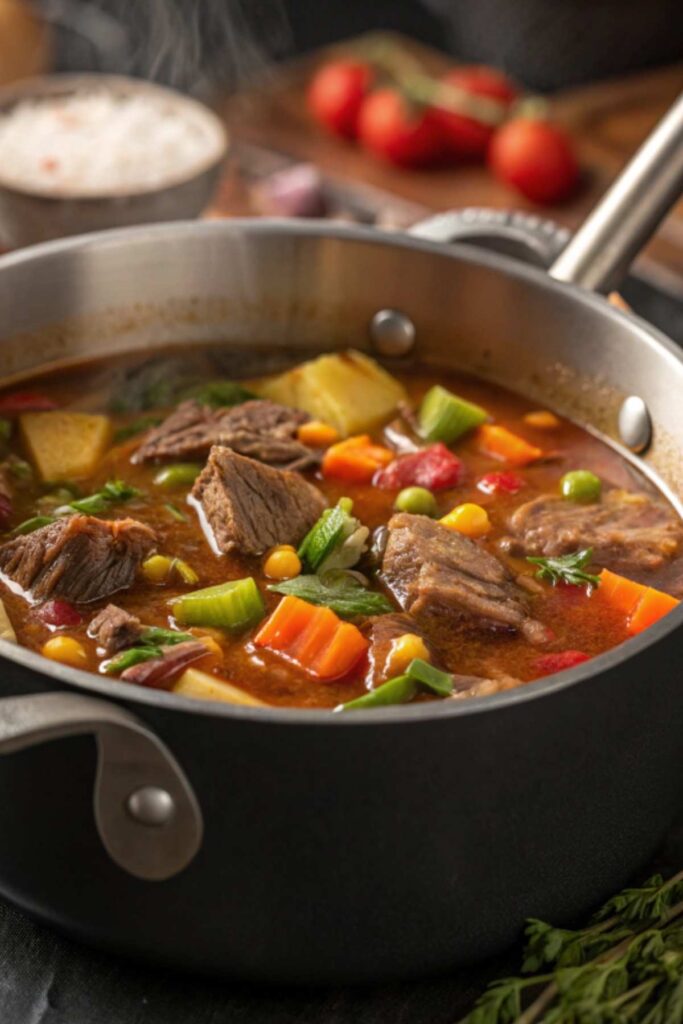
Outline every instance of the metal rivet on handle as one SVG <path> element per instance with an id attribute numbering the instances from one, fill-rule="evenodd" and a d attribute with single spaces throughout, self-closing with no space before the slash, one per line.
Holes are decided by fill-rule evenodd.
<path id="1" fill-rule="evenodd" d="M 648 409 L 643 399 L 635 395 L 631 395 L 623 401 L 618 417 L 618 427 L 621 440 L 628 448 L 635 452 L 641 452 L 649 445 L 652 434 L 652 423 Z"/>
<path id="2" fill-rule="evenodd" d="M 415 344 L 415 327 L 411 319 L 406 315 L 396 310 L 384 309 L 379 311 L 373 316 L 370 327 L 370 331 L 375 347 L 380 354 L 387 356 L 399 356 L 407 354 Z"/>
<path id="3" fill-rule="evenodd" d="M 134 819 L 142 824 L 150 826 L 161 826 L 167 824 L 173 815 L 175 808 L 173 799 L 169 792 L 159 787 L 150 785 L 141 788 L 130 794 L 126 803 L 128 812 Z"/>

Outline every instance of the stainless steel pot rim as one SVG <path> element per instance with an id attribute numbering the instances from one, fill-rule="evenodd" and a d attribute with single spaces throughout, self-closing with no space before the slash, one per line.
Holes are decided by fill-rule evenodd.
<path id="1" fill-rule="evenodd" d="M 55 663 L 30 650 L 0 639 L 0 656 L 57 683 L 118 700 L 192 714 L 286 726 L 322 726 L 341 728 L 357 725 L 387 726 L 491 712 L 542 698 L 591 679 L 602 672 L 613 670 L 633 656 L 641 653 L 683 626 L 683 604 L 638 636 L 570 670 L 487 697 L 439 701 L 339 714 L 320 709 L 246 707 L 219 702 L 192 700 L 167 692 L 123 683 Z M 364 227 L 262 218 L 238 218 L 223 222 L 182 222 L 111 230 L 41 244 L 0 257 L 0 272 L 7 267 L 47 259 L 62 252 L 168 236 L 177 242 L 181 236 L 200 236 L 206 232 L 225 233 L 285 234 L 297 237 L 328 237 L 415 249 L 500 270 L 511 276 L 534 281 L 565 295 L 569 289 L 575 300 L 598 310 L 600 314 L 640 328 L 645 340 L 665 348 L 676 363 L 683 364 L 683 353 L 667 337 L 640 318 L 621 311 L 593 292 L 552 280 L 541 270 L 500 254 L 412 238 L 404 233 L 387 233 Z"/>

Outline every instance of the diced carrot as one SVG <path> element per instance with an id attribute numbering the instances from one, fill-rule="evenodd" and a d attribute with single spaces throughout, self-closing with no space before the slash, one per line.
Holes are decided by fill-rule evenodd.
<path id="1" fill-rule="evenodd" d="M 599 594 L 614 608 L 624 613 L 627 620 L 627 631 L 634 635 L 644 630 L 676 607 L 680 602 L 673 596 L 603 569 L 600 574 Z"/>
<path id="2" fill-rule="evenodd" d="M 286 656 L 322 680 L 334 679 L 346 674 L 367 650 L 368 641 L 353 624 L 341 621 L 331 609 L 313 605 L 292 595 L 286 595 L 255 637 L 255 644 Z"/>
<path id="3" fill-rule="evenodd" d="M 359 483 L 369 482 L 377 471 L 394 460 L 396 454 L 388 449 L 373 443 L 369 435 L 358 435 L 328 447 L 323 459 L 322 466 L 323 476 Z"/>
<path id="4" fill-rule="evenodd" d="M 523 466 L 539 459 L 544 455 L 543 451 L 502 426 L 494 424 L 484 424 L 478 428 L 477 435 L 480 448 L 486 454 L 514 466 Z"/>
<path id="5" fill-rule="evenodd" d="M 600 583 L 598 592 L 612 607 L 628 616 L 632 614 L 648 588 L 643 585 L 605 569 L 599 574 Z"/>
<path id="6" fill-rule="evenodd" d="M 639 633 L 673 610 L 680 602 L 671 595 L 653 588 L 647 588 L 634 612 L 630 616 L 628 624 L 628 631 L 632 634 Z"/>

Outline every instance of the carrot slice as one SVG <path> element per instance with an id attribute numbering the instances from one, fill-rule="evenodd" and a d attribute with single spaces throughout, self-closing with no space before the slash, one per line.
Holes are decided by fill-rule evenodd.
<path id="1" fill-rule="evenodd" d="M 333 445 L 327 449 L 322 462 L 323 476 L 361 483 L 370 481 L 376 472 L 394 460 L 395 454 L 388 449 L 373 443 L 369 435 L 357 435 Z"/>
<path id="2" fill-rule="evenodd" d="M 521 467 L 539 459 L 544 455 L 544 451 L 503 427 L 495 424 L 484 424 L 478 428 L 477 437 L 481 450 L 486 454 L 515 466 Z"/>
<path id="3" fill-rule="evenodd" d="M 630 616 L 628 624 L 628 631 L 632 634 L 639 633 L 673 610 L 681 602 L 672 596 L 664 592 L 659 591 L 654 588 L 646 588 L 644 593 L 634 612 Z"/>
<path id="4" fill-rule="evenodd" d="M 334 679 L 347 674 L 365 652 L 369 644 L 358 628 L 351 623 L 343 622 L 330 608 L 315 606 L 293 595 L 287 595 L 281 601 L 255 637 L 254 643 L 289 658 L 322 680 Z"/>
<path id="5" fill-rule="evenodd" d="M 600 584 L 598 593 L 613 607 L 628 616 L 632 614 L 648 588 L 645 586 L 627 578 L 612 572 L 604 568 L 599 575 Z"/>
<path id="6" fill-rule="evenodd" d="M 679 600 L 668 594 L 603 569 L 599 576 L 600 581 L 599 594 L 614 608 L 624 613 L 627 619 L 627 631 L 634 635 L 644 630 L 679 605 Z"/>

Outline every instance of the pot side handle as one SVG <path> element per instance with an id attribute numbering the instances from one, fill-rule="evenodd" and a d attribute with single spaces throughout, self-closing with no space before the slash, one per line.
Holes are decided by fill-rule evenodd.
<path id="1" fill-rule="evenodd" d="M 108 854 L 117 865 L 132 875 L 143 880 L 160 881 L 173 877 L 190 863 L 201 845 L 203 830 L 202 814 L 193 790 L 182 769 L 166 746 L 134 715 L 112 703 L 96 698 L 63 692 L 4 698 L 0 701 L 0 754 L 9 754 L 44 742 L 69 736 L 94 733 L 98 754 L 94 793 L 94 815 L 99 835 Z"/>

